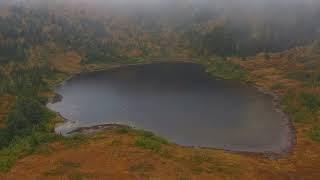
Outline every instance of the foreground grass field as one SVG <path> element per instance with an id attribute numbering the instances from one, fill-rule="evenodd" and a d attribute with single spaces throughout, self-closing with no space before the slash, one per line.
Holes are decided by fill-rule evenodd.
<path id="1" fill-rule="evenodd" d="M 285 157 L 280 157 L 276 159 L 272 156 L 267 157 L 262 155 L 247 153 L 238 153 L 228 152 L 221 150 L 190 148 L 171 144 L 149 132 L 118 128 L 113 128 L 88 136 L 83 135 L 75 138 L 54 143 L 40 145 L 34 155 L 28 156 L 18 161 L 16 165 L 7 173 L 0 176 L 3 179 L 24 179 L 26 174 L 28 174 L 28 179 L 290 179 L 294 178 L 299 179 L 317 179 L 320 175 L 318 168 L 320 164 L 318 153 L 320 149 L 319 146 L 305 139 L 298 139 L 299 143 L 295 148 L 292 154 Z"/>

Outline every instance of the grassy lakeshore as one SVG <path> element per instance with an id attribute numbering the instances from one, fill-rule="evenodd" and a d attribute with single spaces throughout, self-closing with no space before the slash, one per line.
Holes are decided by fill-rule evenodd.
<path id="1" fill-rule="evenodd" d="M 82 64 L 77 55 L 68 55 L 64 58 L 70 62 L 62 65 L 65 61 L 56 62 L 53 64 L 54 70 L 46 71 L 43 72 L 42 68 L 47 68 L 46 66 L 42 67 L 30 68 L 28 63 L 26 64 L 27 68 L 25 68 L 21 65 L 20 69 L 23 73 L 18 73 L 17 78 L 26 77 L 22 82 L 13 85 L 9 84 L 10 80 L 8 79 L 8 86 L 4 80 L 4 93 L 8 88 L 7 95 L 0 96 L 0 100 L 2 100 L 0 108 L 0 171 L 6 172 L 13 166 L 18 159 L 34 153 L 40 145 L 55 142 L 68 140 L 70 139 L 54 133 L 54 129 L 56 124 L 64 121 L 63 117 L 56 113 L 51 111 L 45 106 L 47 102 L 55 98 L 54 87 L 80 73 L 106 70 L 119 67 L 153 63 L 158 62 L 165 62 L 160 60 L 148 60 L 128 61 L 128 63 L 114 64 Z M 34 70 L 40 71 L 36 75 L 37 80 L 30 85 L 27 83 L 30 81 L 34 81 L 34 75 L 32 74 Z M 19 88 L 20 86 L 29 86 L 28 88 Z M 186 62 L 183 60 L 177 60 L 177 62 Z"/>
<path id="2" fill-rule="evenodd" d="M 291 78 L 293 72 L 285 67 L 297 67 L 298 71 L 306 72 L 297 61 L 293 61 L 288 58 L 295 55 L 297 59 L 307 56 L 307 52 L 297 49 L 279 54 L 272 54 L 267 60 L 262 55 L 243 60 L 236 58 L 230 58 L 226 61 L 215 57 L 209 59 L 203 59 L 196 63 L 203 64 L 211 75 L 222 79 L 237 80 L 243 81 L 274 93 L 280 98 L 281 107 L 290 117 L 296 130 L 297 142 L 293 149 L 288 155 L 276 157 L 249 153 L 231 152 L 222 150 L 190 148 L 173 144 L 151 133 L 123 127 L 111 128 L 89 135 L 78 135 L 69 138 L 53 135 L 54 122 L 60 121 L 56 116 L 49 121 L 50 127 L 44 136 L 29 136 L 20 141 L 15 141 L 16 145 L 1 151 L 0 156 L 2 161 L 9 162 L 2 165 L 1 170 L 8 172 L 0 174 L 0 178 L 15 179 L 22 178 L 24 174 L 29 174 L 31 179 L 41 178 L 52 179 L 60 178 L 77 179 L 89 179 L 115 177 L 121 179 L 142 179 L 146 178 L 173 179 L 206 179 L 210 178 L 225 179 L 254 179 L 258 178 L 265 179 L 275 178 L 280 179 L 288 179 L 292 177 L 311 179 L 315 177 L 320 177 L 320 172 L 316 169 L 320 166 L 319 121 L 317 114 L 319 106 L 317 99 L 318 87 L 307 85 L 297 79 Z M 122 66 L 117 64 L 109 65 L 72 65 L 75 69 L 56 74 L 55 78 L 48 81 L 51 88 L 73 75 L 78 73 L 112 68 Z M 53 97 L 52 91 L 42 91 L 41 94 L 47 97 Z M 137 63 L 153 63 L 147 61 Z M 7 161 L 2 157 L 8 157 Z M 111 168 L 112 163 L 115 167 Z"/>

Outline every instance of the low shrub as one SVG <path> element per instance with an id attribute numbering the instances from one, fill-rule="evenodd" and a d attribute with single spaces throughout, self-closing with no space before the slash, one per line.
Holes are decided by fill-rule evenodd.
<path id="1" fill-rule="evenodd" d="M 117 128 L 117 133 L 121 134 L 125 134 L 129 133 L 130 129 L 131 128 L 126 127 L 122 127 L 118 129 Z"/>
<path id="2" fill-rule="evenodd" d="M 272 85 L 271 89 L 274 90 L 278 90 L 286 88 L 284 87 L 286 86 L 282 83 L 276 83 Z"/>
<path id="3" fill-rule="evenodd" d="M 139 130 L 138 132 L 139 136 L 137 138 L 135 142 L 135 145 L 143 148 L 153 150 L 151 151 L 159 152 L 161 149 L 161 145 L 166 144 L 168 144 L 168 141 L 162 138 L 157 136 L 150 132 L 144 131 Z"/>
<path id="4" fill-rule="evenodd" d="M 293 79 L 301 82 L 304 86 L 309 87 L 319 87 L 320 85 L 320 72 L 318 71 L 313 70 L 309 71 L 305 71 L 299 70 L 301 71 L 296 71 L 288 73 L 287 77 L 290 79 Z"/>
<path id="5" fill-rule="evenodd" d="M 314 111 L 318 110 L 320 107 L 320 95 L 318 94 L 303 92 L 299 95 L 299 97 L 301 102 L 303 106 L 307 107 L 309 110 Z"/>
<path id="6" fill-rule="evenodd" d="M 247 80 L 248 74 L 249 73 L 245 70 L 239 65 L 232 62 L 218 57 L 215 57 L 210 60 L 207 60 L 205 64 L 204 64 L 206 67 L 208 73 L 214 76 L 222 79 L 233 80 L 243 80 L 241 81 Z"/>
<path id="7" fill-rule="evenodd" d="M 159 152 L 161 148 L 161 143 L 150 138 L 144 137 L 138 137 L 135 142 L 135 145 L 141 147 L 146 148 L 144 149 L 149 149 L 154 151 Z"/>
<path id="8" fill-rule="evenodd" d="M 284 96 L 283 96 L 281 100 L 281 104 L 285 112 L 287 112 L 293 121 L 298 122 L 311 122 L 315 119 L 316 115 L 315 114 L 320 108 L 320 97 L 318 94 L 306 92 L 289 92 Z"/>
<path id="9" fill-rule="evenodd" d="M 320 142 L 320 126 L 317 126 L 313 128 L 309 133 L 309 137 L 313 140 L 319 142 Z"/>
<path id="10" fill-rule="evenodd" d="M 9 169 L 19 157 L 34 152 L 38 145 L 51 142 L 58 139 L 60 137 L 53 133 L 53 127 L 51 120 L 55 117 L 55 113 L 50 111 L 42 104 L 38 101 L 36 97 L 18 97 L 16 102 L 14 106 L 8 114 L 6 123 L 7 127 L 0 130 L 0 171 L 5 171 Z"/>

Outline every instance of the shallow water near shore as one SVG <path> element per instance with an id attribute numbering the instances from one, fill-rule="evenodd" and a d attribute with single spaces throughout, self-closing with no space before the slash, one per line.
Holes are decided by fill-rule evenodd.
<path id="1" fill-rule="evenodd" d="M 239 82 L 220 80 L 210 77 L 201 65 L 190 63 L 156 63 L 143 65 L 128 66 L 102 71 L 79 74 L 65 82 L 56 88 L 56 92 L 63 96 L 62 100 L 53 104 L 48 104 L 49 108 L 59 113 L 69 121 L 57 127 L 56 132 L 65 134 L 78 128 L 110 123 L 125 124 L 140 129 L 145 129 L 165 138 L 171 142 L 183 145 L 207 147 L 239 151 L 262 152 L 271 152 L 280 153 L 291 147 L 291 130 L 284 115 L 275 108 L 272 96 L 263 93 L 257 89 Z"/>

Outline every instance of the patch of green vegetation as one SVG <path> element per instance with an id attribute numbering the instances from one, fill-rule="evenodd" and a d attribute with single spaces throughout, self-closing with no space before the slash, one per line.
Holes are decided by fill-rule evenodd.
<path id="1" fill-rule="evenodd" d="M 286 86 L 282 83 L 278 83 L 280 82 L 273 84 L 271 88 L 273 90 L 278 90 L 286 88 L 284 87 Z"/>
<path id="2" fill-rule="evenodd" d="M 41 149 L 41 147 L 45 147 L 45 144 L 58 140 L 69 146 L 75 146 L 86 142 L 88 138 L 83 135 L 76 135 L 69 138 L 66 138 L 55 134 L 53 130 L 54 128 L 54 122 L 51 120 L 57 115 L 50 111 L 35 97 L 18 97 L 16 102 L 14 106 L 10 111 L 7 117 L 7 128 L 0 130 L 0 171 L 7 171 L 14 165 L 15 161 L 24 156 L 33 153 L 40 153 L 41 151 L 45 151 L 45 149 Z M 50 150 L 47 149 L 49 153 Z"/>
<path id="3" fill-rule="evenodd" d="M 305 108 L 302 108 L 298 110 L 292 114 L 292 115 L 294 122 L 303 123 L 312 122 L 314 118 L 313 114 L 311 113 L 313 112 L 311 112 Z"/>
<path id="4" fill-rule="evenodd" d="M 117 128 L 117 133 L 122 134 L 126 134 L 130 132 L 130 128 L 128 127 L 122 127 L 118 129 Z"/>
<path id="5" fill-rule="evenodd" d="M 302 123 L 311 122 L 315 119 L 316 115 L 315 114 L 316 112 L 320 107 L 319 95 L 314 93 L 304 92 L 295 92 L 291 91 L 287 93 L 286 94 L 286 95 L 282 97 L 281 102 L 282 108 L 283 106 L 284 111 L 288 113 L 290 117 L 293 121 Z"/>
<path id="6" fill-rule="evenodd" d="M 309 137 L 313 140 L 319 142 L 320 142 L 320 126 L 319 125 L 315 127 L 309 132 Z"/>
<path id="7" fill-rule="evenodd" d="M 293 79 L 301 82 L 304 86 L 309 87 L 319 87 L 320 85 L 320 72 L 315 70 L 308 70 L 310 71 L 304 70 L 298 70 L 300 71 L 296 71 L 288 73 L 287 76 L 289 79 Z"/>
<path id="8" fill-rule="evenodd" d="M 206 68 L 206 71 L 211 75 L 222 79 L 233 80 L 237 80 L 246 81 L 248 77 L 248 72 L 245 70 L 239 65 L 232 62 L 219 57 L 214 57 L 212 58 L 203 62 L 205 63 L 203 63 Z"/>
<path id="9" fill-rule="evenodd" d="M 296 80 L 301 81 L 307 81 L 311 78 L 311 74 L 308 72 L 306 72 L 301 70 L 299 71 L 290 72 L 287 74 L 287 78 Z"/>
<path id="10" fill-rule="evenodd" d="M 112 47 L 109 47 L 104 44 L 100 44 L 98 43 L 96 47 L 94 47 L 86 48 L 85 52 L 85 56 L 83 59 L 82 63 L 87 64 L 93 63 L 94 64 L 106 64 L 110 63 L 131 64 L 144 62 L 146 54 L 141 56 L 129 56 L 122 54 L 117 53 Z"/>
<path id="11" fill-rule="evenodd" d="M 146 148 L 144 149 L 149 149 L 154 151 L 159 152 L 161 148 L 161 143 L 151 138 L 145 137 L 138 137 L 135 142 L 135 145 L 141 147 Z"/>
<path id="12" fill-rule="evenodd" d="M 28 97 L 18 97 L 16 102 L 14 106 L 9 113 L 7 117 L 7 123 L 6 121 L 7 128 L 0 130 L 0 171 L 7 171 L 14 163 L 18 158 L 28 154 L 36 152 L 36 147 L 42 144 L 48 143 L 59 139 L 59 137 L 53 133 L 53 124 L 50 120 L 55 117 L 55 114 L 50 111 L 42 104 L 34 98 Z"/>
<path id="13" fill-rule="evenodd" d="M 152 132 L 147 131 L 143 130 L 136 130 L 136 132 L 139 136 L 143 137 L 150 138 L 162 144 L 168 144 L 169 142 L 165 139 L 161 137 L 157 136 Z"/>
<path id="14" fill-rule="evenodd" d="M 129 57 L 122 59 L 119 61 L 117 61 L 123 64 L 128 64 L 141 63 L 145 62 L 145 58 L 143 57 Z"/>
<path id="15" fill-rule="evenodd" d="M 282 106 L 285 112 L 287 112 L 290 117 L 294 122 L 301 123 L 307 123 L 312 125 L 313 127 L 309 133 L 308 131 L 308 137 L 313 140 L 316 141 L 320 141 L 320 129 L 317 123 L 316 118 L 318 117 L 318 113 L 320 109 L 320 96 L 318 93 L 306 92 L 304 91 L 300 92 L 296 92 L 290 91 L 282 98 L 281 103 Z"/>
<path id="16" fill-rule="evenodd" d="M 10 94 L 22 96 L 29 96 L 27 97 L 34 96 L 34 97 L 39 93 L 37 92 L 49 90 L 49 86 L 48 83 L 43 79 L 50 79 L 54 78 L 55 72 L 55 71 L 48 66 L 44 66 L 33 68 L 19 68 L 19 65 L 15 65 L 18 66 L 14 71 L 13 71 L 9 74 L 0 71 L 0 93 L 7 94 L 5 93 Z"/>
<path id="17" fill-rule="evenodd" d="M 299 97 L 302 104 L 304 106 L 311 111 L 317 111 L 320 107 L 320 96 L 319 94 L 304 92 L 303 92 L 299 94 Z"/>
<path id="18" fill-rule="evenodd" d="M 149 149 L 156 152 L 160 152 L 161 150 L 161 146 L 164 144 L 168 144 L 168 141 L 163 138 L 159 137 L 155 135 L 151 132 L 149 132 L 141 130 L 136 130 L 137 134 L 139 135 L 135 141 L 135 145 L 146 149 Z"/>
<path id="19" fill-rule="evenodd" d="M 10 133 L 11 135 L 18 136 L 22 136 L 26 134 L 30 134 L 30 132 L 34 130 L 43 131 L 47 132 L 53 130 L 51 129 L 47 129 L 51 127 L 49 127 L 49 122 L 55 115 L 54 113 L 50 111 L 42 104 L 38 101 L 33 98 L 25 97 L 19 97 L 15 105 L 8 115 L 6 125 L 7 123 L 7 129 Z"/>

